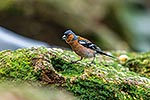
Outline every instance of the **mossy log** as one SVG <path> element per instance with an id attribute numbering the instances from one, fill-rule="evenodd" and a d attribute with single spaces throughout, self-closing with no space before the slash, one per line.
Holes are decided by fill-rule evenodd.
<path id="1" fill-rule="evenodd" d="M 52 48 L 38 47 L 40 48 L 20 49 L 14 51 L 6 50 L 0 52 L 0 78 L 1 82 L 5 80 L 6 81 L 23 81 L 39 82 L 43 86 L 51 86 L 52 84 L 57 87 L 61 87 L 72 93 L 80 99 L 95 100 L 109 100 L 113 99 L 120 100 L 128 99 L 133 100 L 137 99 L 144 100 L 150 100 L 150 78 L 149 80 L 150 72 L 150 52 L 144 53 L 138 53 L 116 52 L 112 52 L 113 55 L 118 57 L 123 54 L 128 56 L 129 58 L 128 60 L 122 63 L 107 57 L 103 57 L 99 55 L 96 56 L 95 64 L 88 64 L 92 61 L 89 59 L 85 59 L 77 63 L 69 63 L 73 60 L 80 59 L 77 55 L 71 51 L 58 48 Z"/>

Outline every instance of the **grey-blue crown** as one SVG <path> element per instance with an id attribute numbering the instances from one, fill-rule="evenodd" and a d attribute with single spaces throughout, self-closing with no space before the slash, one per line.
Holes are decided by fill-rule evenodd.
<path id="1" fill-rule="evenodd" d="M 78 38 L 75 33 L 71 30 L 68 30 L 64 32 L 64 36 L 65 35 L 73 34 L 74 36 L 73 40 L 79 39 Z"/>
<path id="2" fill-rule="evenodd" d="M 64 35 L 73 34 L 75 33 L 71 30 L 68 30 L 64 32 Z"/>

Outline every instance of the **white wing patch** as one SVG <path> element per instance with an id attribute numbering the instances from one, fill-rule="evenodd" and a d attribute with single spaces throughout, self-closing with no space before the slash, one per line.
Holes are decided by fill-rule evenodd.
<path id="1" fill-rule="evenodd" d="M 87 42 L 85 41 L 79 41 L 79 43 L 85 45 L 83 44 L 87 44 Z"/>
<path id="2" fill-rule="evenodd" d="M 89 47 L 91 47 L 96 46 L 94 44 L 90 44 Z"/>
<path id="3" fill-rule="evenodd" d="M 101 51 L 101 49 L 91 42 L 84 40 L 79 40 L 78 42 L 85 47 L 89 48 L 96 51 Z"/>

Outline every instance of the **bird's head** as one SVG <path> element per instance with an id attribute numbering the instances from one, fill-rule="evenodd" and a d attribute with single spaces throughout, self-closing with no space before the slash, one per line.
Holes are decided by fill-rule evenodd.
<path id="1" fill-rule="evenodd" d="M 70 30 L 66 30 L 68 31 L 65 31 L 63 36 L 62 37 L 63 40 L 67 40 L 69 38 L 72 40 L 76 40 L 77 38 L 76 34 L 72 31 Z"/>

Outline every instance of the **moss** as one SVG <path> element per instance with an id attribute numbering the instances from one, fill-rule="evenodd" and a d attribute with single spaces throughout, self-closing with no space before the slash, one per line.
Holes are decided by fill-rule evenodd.
<path id="1" fill-rule="evenodd" d="M 77 97 L 78 95 L 80 99 L 89 100 L 114 100 L 112 99 L 119 100 L 131 99 L 132 100 L 137 99 L 141 99 L 141 98 L 145 100 L 146 100 L 150 99 L 149 95 L 149 90 L 145 90 L 144 88 L 138 87 L 134 85 L 127 84 L 121 83 L 120 84 L 108 83 L 103 82 L 103 80 L 99 79 L 96 81 L 92 79 L 89 79 L 83 80 L 79 78 L 80 79 L 77 79 L 72 83 L 71 84 L 69 79 L 68 82 L 66 86 L 68 90 L 73 92 Z"/>
<path id="2" fill-rule="evenodd" d="M 39 48 L 40 49 L 36 49 L 32 48 L 33 49 L 19 49 L 15 51 L 6 50 L 1 52 L 0 55 L 0 78 L 13 78 L 19 80 L 19 79 L 24 80 L 38 80 L 40 77 L 40 70 L 36 72 L 34 71 L 34 67 L 32 65 L 32 58 L 35 58 L 33 57 L 38 56 L 38 53 L 42 53 L 43 51 Z"/>
<path id="3" fill-rule="evenodd" d="M 14 51 L 6 50 L 0 52 L 0 79 L 6 80 L 9 79 L 14 80 L 37 81 L 41 81 L 47 84 L 58 84 L 62 87 L 71 92 L 80 99 L 87 100 L 91 99 L 94 100 L 106 100 L 106 99 L 110 100 L 114 99 L 117 100 L 121 100 L 128 99 L 133 100 L 137 99 L 146 100 L 150 99 L 150 80 L 148 76 L 149 74 L 141 72 L 144 69 L 148 70 L 149 62 L 149 53 L 144 53 L 140 54 L 136 53 L 126 53 L 131 58 L 123 64 L 121 64 L 117 61 L 115 61 L 109 58 L 104 57 L 102 58 L 98 56 L 96 57 L 95 64 L 88 64 L 92 61 L 89 59 L 84 59 L 84 60 L 74 64 L 69 62 L 79 59 L 78 56 L 71 51 L 54 48 L 49 48 L 39 47 L 41 48 L 21 49 Z M 113 52 L 114 55 L 119 55 L 122 53 Z M 40 85 L 45 86 L 43 83 Z M 137 68 L 136 70 L 133 68 Z"/>
<path id="4" fill-rule="evenodd" d="M 69 62 L 67 62 L 61 58 L 53 58 L 51 59 L 52 63 L 52 64 L 55 69 L 56 70 L 62 74 L 69 77 L 69 76 L 73 76 L 82 74 L 84 70 L 84 67 L 78 64 L 72 64 Z"/>
<path id="5" fill-rule="evenodd" d="M 141 77 L 141 75 L 132 71 L 129 70 L 128 67 L 124 66 L 124 64 L 122 65 L 119 63 L 110 59 L 104 60 L 106 61 L 99 62 L 99 57 L 96 58 L 96 65 L 91 64 L 93 65 L 84 64 L 91 62 L 88 60 L 84 60 L 77 64 L 73 64 L 69 63 L 71 61 L 68 56 L 68 52 L 64 53 L 66 56 L 66 58 L 59 56 L 62 58 L 52 59 L 55 63 L 53 63 L 53 66 L 56 67 L 59 72 L 66 76 L 67 80 L 66 84 L 64 86 L 67 90 L 72 92 L 80 99 L 87 100 L 91 99 L 92 100 L 104 100 L 109 99 L 107 100 L 116 99 L 120 100 L 128 99 L 132 100 L 137 99 L 150 99 L 150 86 L 150 81 L 149 79 L 145 77 Z M 135 53 L 127 53 L 127 54 L 130 58 L 127 62 L 133 58 L 134 56 L 135 58 Z M 72 58 L 76 59 L 77 58 L 72 55 Z M 60 53 L 61 55 L 61 52 L 57 51 L 58 55 Z M 113 53 L 117 55 L 119 54 L 117 53 Z"/>
<path id="6" fill-rule="evenodd" d="M 134 58 L 134 56 L 124 64 L 124 66 L 129 68 L 130 70 L 140 74 L 142 76 L 148 77 L 149 79 L 150 75 L 150 52 L 146 52 L 148 53 L 140 53 L 136 56 Z"/>

